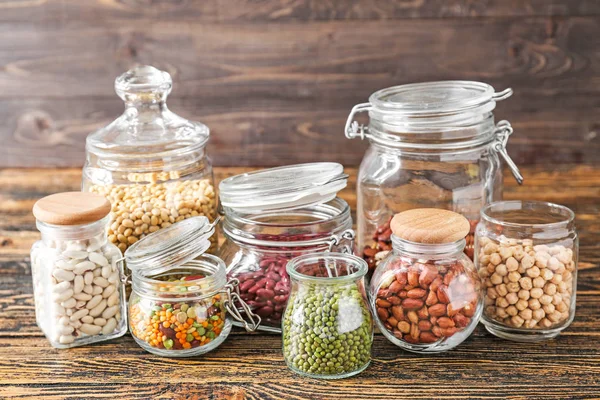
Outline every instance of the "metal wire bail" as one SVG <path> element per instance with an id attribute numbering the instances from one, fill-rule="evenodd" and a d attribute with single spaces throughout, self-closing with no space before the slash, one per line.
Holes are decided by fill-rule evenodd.
<path id="1" fill-rule="evenodd" d="M 127 285 L 133 284 L 132 283 L 131 275 L 126 274 L 125 271 L 125 257 L 122 257 L 118 259 L 114 262 L 118 265 L 119 264 L 123 265 L 122 266 L 121 271 L 119 274 L 119 278 L 122 284 Z"/>
<path id="2" fill-rule="evenodd" d="M 261 317 L 253 312 L 250 307 L 241 297 L 239 293 L 239 280 L 236 278 L 231 278 L 224 287 L 226 295 L 224 303 L 225 308 L 234 319 L 243 324 L 244 328 L 249 332 L 255 331 L 261 323 Z M 236 305 L 238 302 L 250 322 L 246 321 Z"/>
<path id="3" fill-rule="evenodd" d="M 520 172 L 519 168 L 517 166 L 508 154 L 506 148 L 507 143 L 510 136 L 513 132 L 513 128 L 509 122 L 505 120 L 497 122 L 496 129 L 496 143 L 494 144 L 494 148 L 503 158 L 509 167 L 518 184 L 522 184 L 524 179 Z"/>
<path id="4" fill-rule="evenodd" d="M 327 252 L 333 252 L 334 247 L 338 247 L 342 242 L 344 240 L 349 241 L 351 244 L 355 238 L 355 233 L 353 229 L 347 229 L 340 235 L 332 235 L 328 241 L 329 244 Z M 339 252 L 348 254 L 352 254 L 352 249 L 350 244 L 345 244 Z"/>
<path id="5" fill-rule="evenodd" d="M 353 121 L 354 115 L 358 113 L 367 111 L 371 109 L 371 103 L 361 103 L 353 107 L 347 119 L 345 127 L 345 136 L 349 139 L 360 137 L 363 141 L 365 137 L 369 137 L 368 133 L 368 127 L 363 125 L 359 125 L 357 121 Z"/>

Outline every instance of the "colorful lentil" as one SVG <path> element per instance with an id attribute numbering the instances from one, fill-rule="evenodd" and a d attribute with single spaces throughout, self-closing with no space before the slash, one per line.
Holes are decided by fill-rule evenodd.
<path id="1" fill-rule="evenodd" d="M 225 324 L 225 312 L 221 300 L 222 295 L 218 294 L 208 298 L 190 301 L 184 298 L 178 298 L 174 297 L 171 303 L 146 299 L 139 299 L 130 305 L 130 325 L 132 334 L 137 338 L 156 348 L 170 350 L 184 350 L 207 345 L 220 335 Z M 166 291 L 182 293 L 188 291 L 188 287 L 184 285 L 180 286 L 173 286 L 171 282 L 199 280 L 204 277 L 196 275 L 192 275 L 170 277 L 164 280 L 171 283 L 160 287 L 158 291 Z"/>

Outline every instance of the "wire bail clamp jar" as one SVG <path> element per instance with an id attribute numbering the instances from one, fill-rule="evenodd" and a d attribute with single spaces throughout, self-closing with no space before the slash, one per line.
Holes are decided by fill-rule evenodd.
<path id="1" fill-rule="evenodd" d="M 326 252 L 352 252 L 354 235 L 350 209 L 345 201 L 337 197 L 337 193 L 346 186 L 348 175 L 344 173 L 343 166 L 337 163 L 322 162 L 286 166 L 250 172 L 225 179 L 219 186 L 221 213 L 225 216 L 221 227 L 226 240 L 220 250 L 220 255 L 228 266 L 228 275 L 240 279 L 240 295 L 263 319 L 260 329 L 279 333 L 281 328 L 281 317 L 290 292 L 290 279 L 286 271 L 286 265 L 290 259 L 303 254 Z"/>
<path id="2" fill-rule="evenodd" d="M 190 218 L 153 233 L 130 246 L 125 253 L 125 263 L 132 272 L 131 277 L 124 276 L 123 280 L 132 282 L 132 292 L 129 303 L 130 330 L 137 343 L 146 350 L 157 355 L 177 357 L 187 357 L 205 353 L 217 347 L 227 338 L 232 325 L 227 313 L 249 331 L 256 330 L 261 321 L 261 317 L 251 312 L 245 314 L 247 321 L 237 312 L 238 308 L 248 308 L 239 295 L 237 280 L 227 280 L 225 264 L 220 258 L 205 253 L 211 245 L 209 239 L 214 233 L 218 219 L 211 223 L 204 216 Z"/>

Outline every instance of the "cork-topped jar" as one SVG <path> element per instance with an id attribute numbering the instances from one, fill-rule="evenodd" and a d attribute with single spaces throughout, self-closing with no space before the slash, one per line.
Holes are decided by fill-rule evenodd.
<path id="1" fill-rule="evenodd" d="M 80 192 L 69 192 L 50 195 L 36 202 L 33 209 L 41 239 L 31 247 L 31 263 L 37 324 L 54 347 L 67 348 L 107 340 L 121 336 L 127 331 L 124 293 L 122 281 L 122 265 L 118 262 L 122 255 L 118 248 L 107 240 L 106 232 L 109 224 L 111 205 L 107 199 L 97 194 Z"/>
<path id="2" fill-rule="evenodd" d="M 392 232 L 392 249 L 377 267 L 370 283 L 370 304 L 378 327 L 391 342 L 404 349 L 415 352 L 438 352 L 450 349 L 463 342 L 475 328 L 482 312 L 483 305 L 480 279 L 472 261 L 464 252 L 465 238 L 470 228 L 470 223 L 464 216 L 448 210 L 423 208 L 405 211 L 394 216 L 390 224 Z"/>

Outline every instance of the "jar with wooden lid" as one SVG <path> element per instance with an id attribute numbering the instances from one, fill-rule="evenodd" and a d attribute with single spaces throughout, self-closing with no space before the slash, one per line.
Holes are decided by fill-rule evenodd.
<path id="1" fill-rule="evenodd" d="M 31 263 L 37 324 L 54 347 L 65 348 L 89 344 L 122 336 L 127 331 L 124 291 L 122 280 L 121 252 L 116 246 L 108 241 L 106 233 L 110 218 L 110 204 L 106 198 L 97 194 L 80 192 L 68 192 L 48 196 L 36 202 L 33 209 L 37 227 L 42 238 L 31 247 Z"/>
<path id="2" fill-rule="evenodd" d="M 372 94 L 367 103 L 355 105 L 349 116 L 344 130 L 347 138 L 368 139 L 369 146 L 360 165 L 357 181 L 357 225 L 358 247 L 373 272 L 380 257 L 376 254 L 392 248 L 390 221 L 395 213 L 415 208 L 440 208 L 455 211 L 465 216 L 471 223 L 465 251 L 473 259 L 473 234 L 479 218 L 479 210 L 488 203 L 502 199 L 503 185 L 502 160 L 507 164 L 519 183 L 523 180 L 518 169 L 507 153 L 506 144 L 513 130 L 507 120 L 496 123 L 493 111 L 498 101 L 508 98 L 512 93 L 511 88 L 497 93 L 494 88 L 486 83 L 465 81 L 443 81 L 410 84 L 386 88 Z M 368 112 L 369 125 L 361 125 L 353 119 L 360 112 Z"/>
<path id="3" fill-rule="evenodd" d="M 460 214 L 440 209 L 413 209 L 395 215 L 391 222 L 393 248 L 377 267 L 370 283 L 370 303 L 377 325 L 386 338 L 396 345 L 406 350 L 416 352 L 438 352 L 448 350 L 462 343 L 475 329 L 483 310 L 483 298 L 480 279 L 471 260 L 464 252 L 465 238 L 470 228 L 469 221 Z"/>
<path id="4" fill-rule="evenodd" d="M 115 82 L 116 93 L 125 103 L 125 112 L 114 121 L 88 136 L 86 142 L 86 160 L 83 170 L 83 190 L 100 194 L 108 198 L 112 204 L 112 217 L 108 232 L 108 239 L 123 251 L 138 240 L 153 232 L 190 217 L 205 216 L 212 221 L 216 218 L 217 202 L 213 179 L 212 163 L 205 150 L 209 139 L 209 128 L 202 123 L 189 121 L 168 110 L 166 99 L 172 89 L 172 80 L 170 75 L 151 66 L 138 66 L 119 76 Z M 211 250 L 216 249 L 216 236 L 210 239 L 212 243 Z"/>

